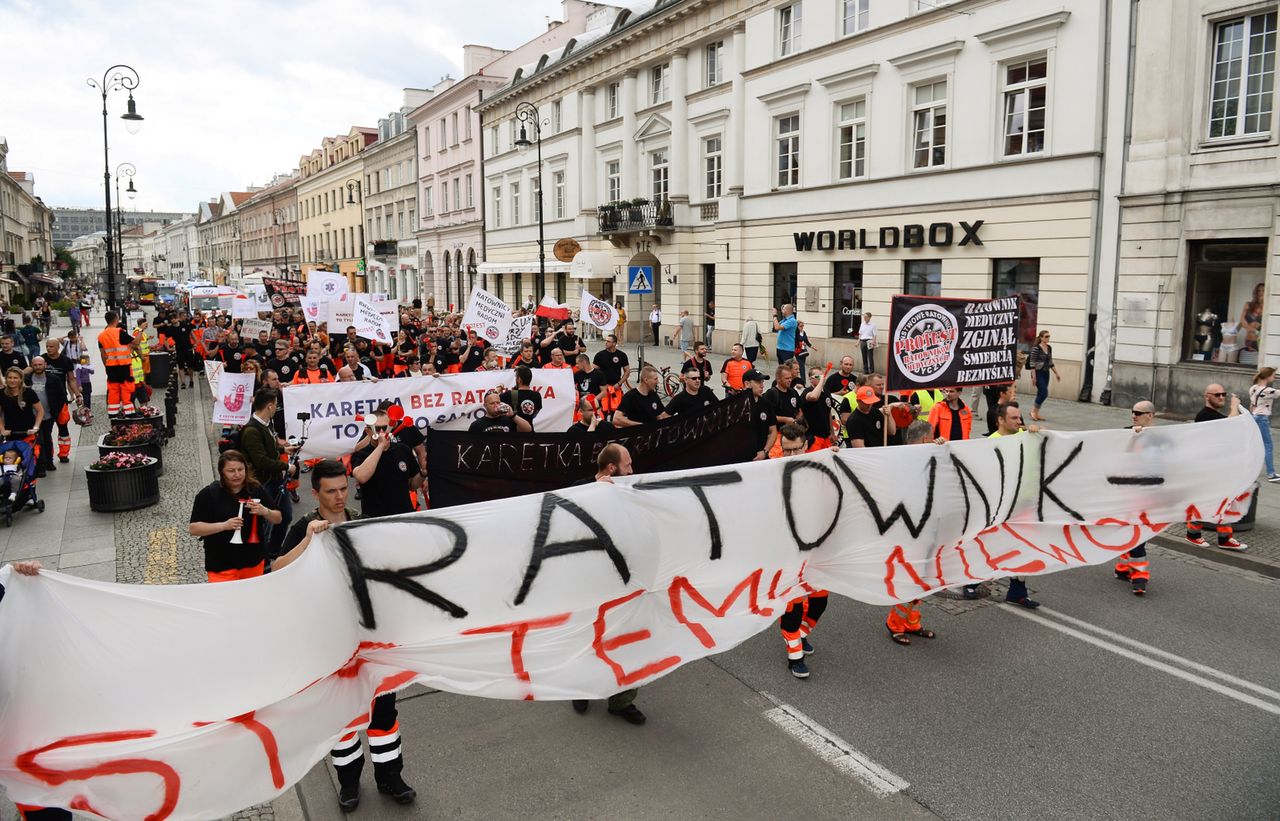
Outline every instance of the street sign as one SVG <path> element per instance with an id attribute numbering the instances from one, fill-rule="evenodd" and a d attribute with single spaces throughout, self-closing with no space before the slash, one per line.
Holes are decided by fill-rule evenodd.
<path id="1" fill-rule="evenodd" d="M 628 277 L 629 283 L 628 292 L 632 294 L 653 294 L 653 270 L 651 266 L 628 266 Z"/>

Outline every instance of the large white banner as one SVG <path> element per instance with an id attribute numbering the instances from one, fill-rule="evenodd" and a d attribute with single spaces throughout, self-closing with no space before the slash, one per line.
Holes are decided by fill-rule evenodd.
<path id="1" fill-rule="evenodd" d="M 461 324 L 462 329 L 473 329 L 479 337 L 488 344 L 493 345 L 504 340 L 510 331 L 512 320 L 511 310 L 504 301 L 487 291 L 477 286 L 472 291 Z"/>
<path id="2" fill-rule="evenodd" d="M 259 310 L 253 296 L 243 293 L 236 293 L 233 298 L 231 314 L 233 318 L 257 318 Z"/>
<path id="3" fill-rule="evenodd" d="M 593 325 L 603 331 L 612 332 L 615 328 L 619 320 L 619 315 L 615 306 L 608 302 L 595 297 L 584 288 L 581 294 L 581 300 L 579 312 L 580 321 Z"/>
<path id="4" fill-rule="evenodd" d="M 287 435 L 301 438 L 306 427 L 307 439 L 300 454 L 305 458 L 336 457 L 350 453 L 363 434 L 365 426 L 355 417 L 371 414 L 384 399 L 396 402 L 424 433 L 430 425 L 449 430 L 466 430 L 474 420 L 483 414 L 483 395 L 492 389 L 510 390 L 514 385 L 514 370 L 502 370 L 381 380 L 377 382 L 343 382 L 285 386 L 283 392 Z M 538 432 L 563 432 L 571 425 L 576 394 L 571 373 L 568 369 L 534 369 L 531 388 L 542 397 L 543 404 L 533 423 Z M 310 414 L 307 422 L 298 418 L 299 413 Z"/>
<path id="5" fill-rule="evenodd" d="M 1054 433 L 934 445 L 848 450 L 592 484 L 544 494 L 348 524 L 321 535 L 298 563 L 264 577 L 220 585 L 121 586 L 54 573 L 31 578 L 0 572 L 9 590 L 0 610 L 0 781 L 16 802 L 87 808 L 116 819 L 215 819 L 277 795 L 308 772 L 342 734 L 368 724 L 371 697 L 416 681 L 451 692 L 504 699 L 591 699 L 645 684 L 699 658 L 726 650 L 775 623 L 790 601 L 819 588 L 881 606 L 967 583 L 1012 575 L 1035 575 L 1109 561 L 1187 515 L 1215 522 L 1239 517 L 1261 464 L 1261 442 L 1251 418 L 1127 432 Z"/>

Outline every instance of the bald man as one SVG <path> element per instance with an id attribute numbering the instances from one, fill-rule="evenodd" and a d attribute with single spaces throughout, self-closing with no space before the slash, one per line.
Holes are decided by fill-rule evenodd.
<path id="1" fill-rule="evenodd" d="M 1114 568 L 1116 578 L 1130 582 L 1132 593 L 1137 596 L 1145 595 L 1149 578 L 1149 563 L 1147 559 L 1146 542 L 1142 542 L 1121 556 Z M 1144 400 L 1134 403 L 1132 409 L 1132 423 L 1131 428 L 1136 435 L 1155 424 L 1155 406 L 1151 401 Z"/>
<path id="2" fill-rule="evenodd" d="M 1228 404 L 1228 394 L 1222 385 L 1212 382 L 1204 390 L 1204 405 L 1195 417 L 1195 422 L 1209 422 L 1239 415 L 1240 411 L 1239 397 L 1234 394 L 1229 395 L 1229 411 L 1224 414 L 1223 410 Z M 1239 552 L 1247 550 L 1248 545 L 1234 538 L 1232 525 L 1228 524 L 1214 524 L 1217 534 L 1217 546 L 1221 549 Z M 1208 543 L 1203 537 L 1203 530 L 1210 524 L 1189 521 L 1187 524 L 1186 537 L 1193 545 L 1207 547 Z"/>

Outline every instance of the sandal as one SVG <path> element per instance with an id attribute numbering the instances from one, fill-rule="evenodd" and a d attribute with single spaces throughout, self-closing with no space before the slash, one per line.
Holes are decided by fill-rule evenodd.
<path id="1" fill-rule="evenodd" d="M 890 636 L 892 641 L 906 647 L 912 643 L 905 633 L 894 633 L 890 628 Z"/>
<path id="2" fill-rule="evenodd" d="M 916 635 L 923 638 L 932 639 L 936 638 L 936 633 L 930 629 L 922 629 L 916 632 Z"/>

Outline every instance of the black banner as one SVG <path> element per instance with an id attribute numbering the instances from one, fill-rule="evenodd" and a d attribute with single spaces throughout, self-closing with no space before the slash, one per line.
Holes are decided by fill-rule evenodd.
<path id="1" fill-rule="evenodd" d="M 751 394 L 743 393 L 724 400 L 698 414 L 686 414 L 654 424 L 579 435 L 566 434 L 486 435 L 430 428 L 427 441 L 430 502 L 432 509 L 559 489 L 596 474 L 596 460 L 603 447 L 613 441 L 626 446 L 632 456 L 634 473 L 641 474 L 730 464 L 750 460 L 756 451 Z"/>
<path id="2" fill-rule="evenodd" d="M 306 283 L 278 278 L 263 277 L 263 282 L 273 309 L 285 307 L 301 307 L 300 297 L 306 295 Z"/>
<path id="3" fill-rule="evenodd" d="M 895 295 L 892 300 L 886 386 L 888 391 L 974 386 L 1012 382 L 1015 378 L 1019 300 L 1017 296 L 989 300 Z"/>

